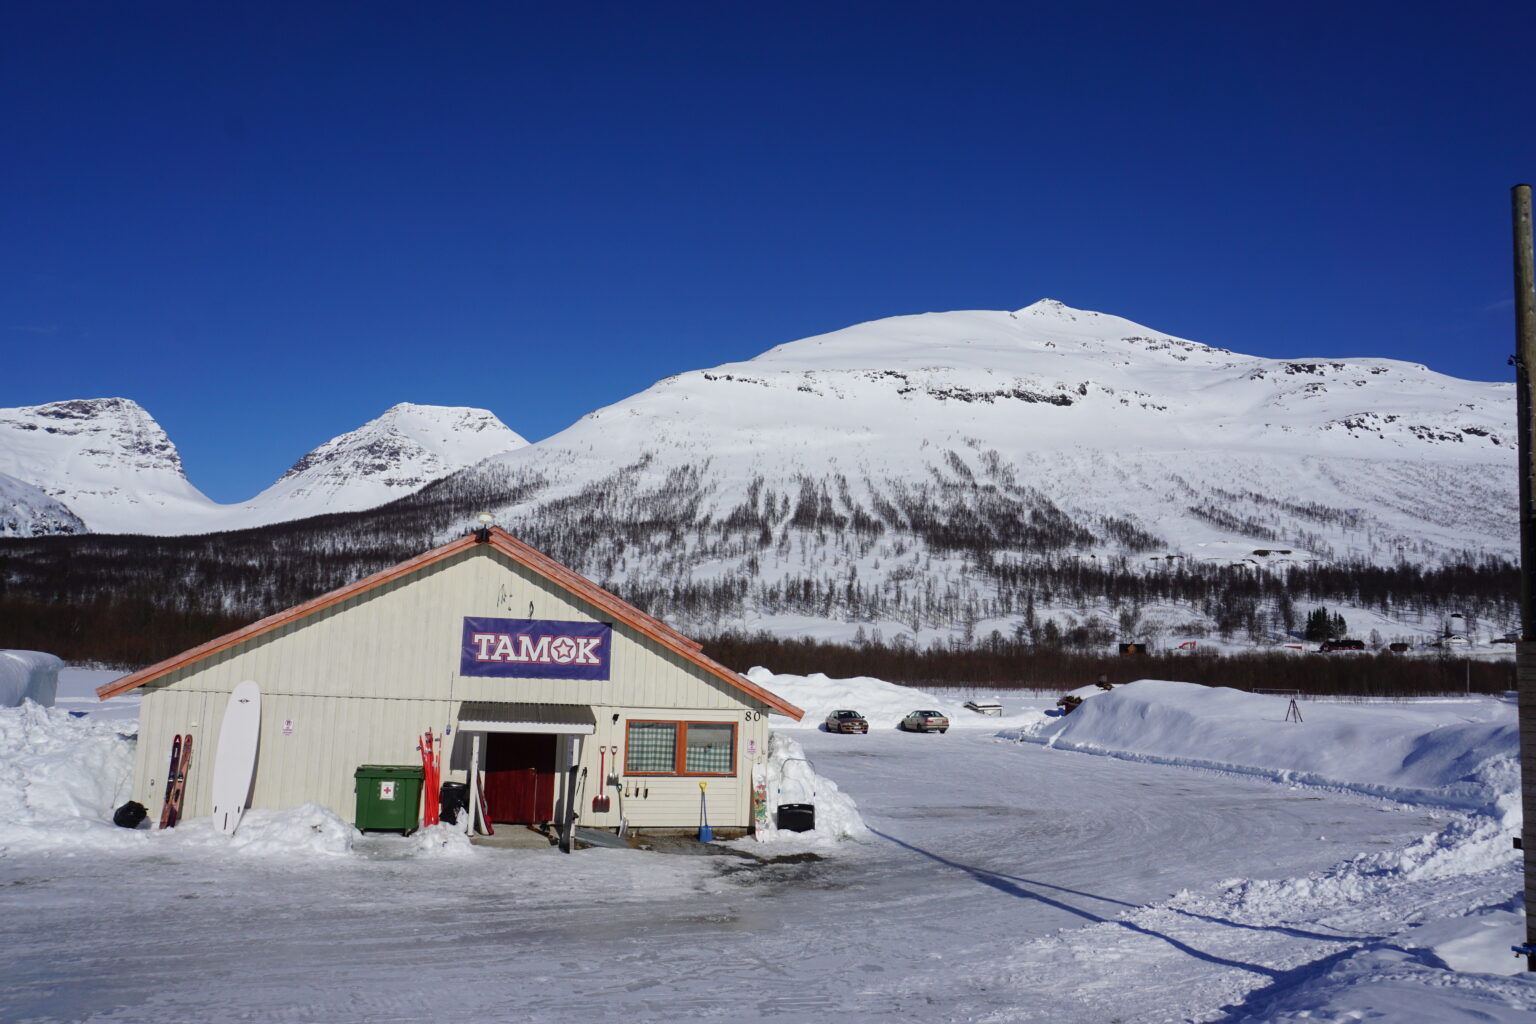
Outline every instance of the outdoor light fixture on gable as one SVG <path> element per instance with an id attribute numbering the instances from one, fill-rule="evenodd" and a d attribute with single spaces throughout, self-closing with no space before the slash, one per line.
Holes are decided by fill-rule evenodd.
<path id="1" fill-rule="evenodd" d="M 489 532 L 490 526 L 494 520 L 493 515 L 488 512 L 483 512 L 477 517 L 481 525 L 476 534 L 477 541 L 483 543 L 488 542 L 490 536 Z"/>

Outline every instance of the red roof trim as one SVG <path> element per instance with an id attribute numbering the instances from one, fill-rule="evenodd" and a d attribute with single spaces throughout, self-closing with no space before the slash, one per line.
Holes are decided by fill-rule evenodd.
<path id="1" fill-rule="evenodd" d="M 593 605 L 703 670 L 797 721 L 805 712 L 703 654 L 700 645 L 495 526 L 489 529 L 489 546 L 558 586 Z M 343 587 L 263 619 L 97 688 L 98 698 L 103 700 L 125 693 L 187 665 L 308 616 L 347 599 L 406 576 L 480 544 L 473 533 Z"/>

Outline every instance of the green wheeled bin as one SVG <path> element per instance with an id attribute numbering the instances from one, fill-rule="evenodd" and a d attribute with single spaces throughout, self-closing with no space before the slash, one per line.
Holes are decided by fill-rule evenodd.
<path id="1" fill-rule="evenodd" d="M 361 831 L 398 831 L 408 834 L 418 826 L 421 793 L 424 777 L 422 765 L 364 765 L 357 768 L 354 776 L 356 797 L 355 826 Z"/>

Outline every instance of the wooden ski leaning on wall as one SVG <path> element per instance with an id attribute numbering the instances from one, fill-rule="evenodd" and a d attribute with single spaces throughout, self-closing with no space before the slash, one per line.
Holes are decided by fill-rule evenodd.
<path id="1" fill-rule="evenodd" d="M 182 738 L 181 734 L 176 734 L 173 739 L 167 771 L 165 789 L 159 828 L 163 829 L 171 826 L 172 802 L 176 776 L 180 762 Z"/>
<path id="2" fill-rule="evenodd" d="M 167 796 L 160 823 L 161 828 L 174 828 L 180 819 L 185 792 L 186 777 L 190 766 L 193 742 L 193 736 L 188 734 L 178 736 L 173 744 L 173 758 L 176 758 L 168 782 Z M 175 755 L 179 749 L 179 758 Z"/>

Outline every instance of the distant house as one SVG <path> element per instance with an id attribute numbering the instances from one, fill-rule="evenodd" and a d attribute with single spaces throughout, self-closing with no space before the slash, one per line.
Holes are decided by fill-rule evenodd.
<path id="1" fill-rule="evenodd" d="M 1323 652 L 1338 651 L 1356 651 L 1365 649 L 1364 641 L 1357 639 L 1339 639 L 1335 640 L 1324 641 L 1320 644 L 1319 651 Z"/>

